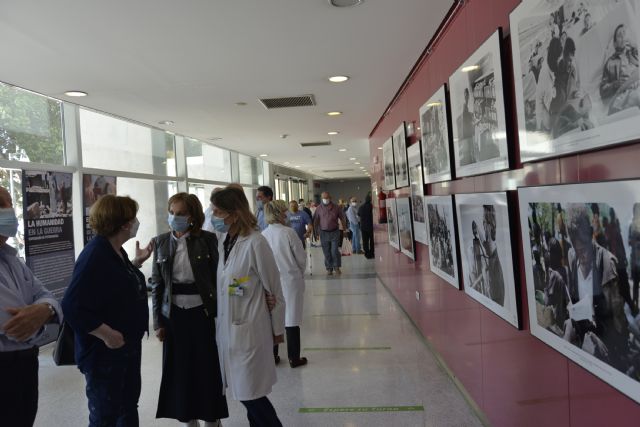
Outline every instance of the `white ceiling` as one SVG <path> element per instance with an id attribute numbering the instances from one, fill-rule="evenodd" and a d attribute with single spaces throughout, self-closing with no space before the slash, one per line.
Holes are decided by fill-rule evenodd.
<path id="1" fill-rule="evenodd" d="M 353 8 L 334 8 L 325 0 L 55 0 L 0 0 L 0 80 L 60 99 L 67 100 L 195 138 L 222 137 L 215 144 L 251 155 L 268 154 L 267 160 L 281 165 L 300 166 L 302 170 L 328 179 L 363 176 L 350 157 L 356 157 L 367 167 L 369 134 L 441 22 L 454 0 L 368 0 Z M 315 94 L 317 106 L 266 111 L 257 98 L 304 95 Z M 301 149 L 299 142 L 332 141 L 331 147 Z M 330 84 L 325 78 L 338 74 L 352 76 L 348 83 Z M 63 93 L 68 90 L 88 91 L 88 98 L 67 98 Z M 324 113 L 335 110 L 345 113 L 335 119 Z M 353 172 L 330 173 L 321 171 L 353 168 Z M 174 120 L 174 127 L 158 125 L 161 120 Z M 341 131 L 338 136 L 327 136 L 333 130 Z M 247 106 L 236 106 L 236 102 L 246 102 Z"/>

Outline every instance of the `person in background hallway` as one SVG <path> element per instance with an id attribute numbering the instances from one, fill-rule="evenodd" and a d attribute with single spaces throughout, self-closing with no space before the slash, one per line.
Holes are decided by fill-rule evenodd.
<path id="1" fill-rule="evenodd" d="M 198 420 L 204 420 L 206 427 L 220 426 L 219 419 L 228 417 L 226 398 L 222 395 L 222 383 L 215 334 L 216 296 L 216 280 L 218 257 L 218 242 L 214 234 L 201 229 L 204 219 L 202 206 L 196 195 L 178 192 L 168 200 L 168 222 L 172 231 L 157 236 L 154 240 L 155 248 L 152 277 L 153 322 L 156 335 L 163 344 L 163 359 L 162 376 L 156 418 L 170 418 L 179 420 L 187 426 L 198 426 Z"/>
<path id="2" fill-rule="evenodd" d="M 360 220 L 360 227 L 362 235 L 362 240 L 364 255 L 366 259 L 374 259 L 373 220 L 373 210 L 371 193 L 368 193 L 363 204 L 359 208 L 357 213 Z"/>
<path id="3" fill-rule="evenodd" d="M 334 273 L 341 274 L 340 232 L 340 223 L 346 224 L 346 218 L 342 209 L 331 201 L 331 195 L 327 192 L 323 192 L 321 196 L 322 198 L 322 204 L 317 208 L 313 218 L 313 227 L 314 233 L 319 234 L 322 247 L 325 259 L 325 265 L 328 276 Z"/>
<path id="4" fill-rule="evenodd" d="M 287 213 L 286 203 L 281 200 L 265 204 L 265 218 L 269 226 L 262 233 L 273 251 L 279 272 L 285 300 L 286 311 L 285 318 L 286 339 L 288 356 L 290 367 L 295 368 L 307 364 L 307 358 L 300 358 L 300 325 L 302 320 L 303 300 L 305 287 L 304 274 L 306 267 L 306 253 L 295 231 L 284 225 Z"/>
<path id="5" fill-rule="evenodd" d="M 262 186 L 257 189 L 256 198 L 256 215 L 260 232 L 267 228 L 267 224 L 264 219 L 264 215 L 263 206 L 264 204 L 273 200 L 273 191 L 270 187 L 266 186 Z"/>
<path id="6" fill-rule="evenodd" d="M 312 218 L 313 215 L 311 211 L 307 206 L 304 201 L 302 198 L 298 200 L 299 208 L 303 210 L 309 217 L 310 218 Z"/>
<path id="7" fill-rule="evenodd" d="M 351 233 L 351 238 L 352 250 L 353 254 L 363 253 L 361 249 L 360 240 L 361 239 L 360 232 L 360 221 L 357 212 L 358 203 L 356 197 L 350 197 L 350 204 L 347 210 L 346 215 Z"/>
<path id="8" fill-rule="evenodd" d="M 0 186 L 0 376 L 3 384 L 0 388 L 0 420 L 5 426 L 30 427 L 34 423 L 38 405 L 38 348 L 35 342 L 46 323 L 62 323 L 62 311 L 57 301 L 41 282 L 17 256 L 17 251 L 6 243 L 9 237 L 14 237 L 18 229 L 18 222 L 9 192 Z"/>
<path id="9" fill-rule="evenodd" d="M 286 213 L 290 227 L 294 229 L 301 241 L 304 249 L 306 249 L 306 239 L 311 233 L 312 228 L 311 221 L 311 217 L 303 210 L 299 210 L 299 204 L 294 200 L 289 203 L 289 209 Z"/>
<path id="10" fill-rule="evenodd" d="M 134 427 L 139 425 L 137 406 L 141 389 L 141 339 L 148 330 L 148 310 L 145 278 L 139 268 L 153 251 L 153 242 L 141 249 L 137 241 L 134 261 L 130 261 L 122 245 L 128 240 L 136 237 L 139 224 L 137 217 L 138 203 L 129 197 L 106 195 L 96 201 L 90 210 L 89 223 L 96 235 L 84 248 L 76 262 L 71 280 L 61 303 L 66 321 L 75 333 L 75 357 L 78 367 L 85 377 L 89 411 L 89 426 L 113 426 Z"/>
<path id="11" fill-rule="evenodd" d="M 230 397 L 241 402 L 247 409 L 247 415 L 251 426 L 282 426 L 275 410 L 267 397 L 276 381 L 276 371 L 272 356 L 273 344 L 284 342 L 285 322 L 285 306 L 280 281 L 280 275 L 271 249 L 267 241 L 257 229 L 256 219 L 253 215 L 243 191 L 229 186 L 211 195 L 214 228 L 221 234 L 218 246 L 219 257 L 217 276 L 218 293 L 217 302 L 217 338 L 223 383 Z M 276 305 L 270 312 L 266 305 L 265 293 L 276 297 Z"/>

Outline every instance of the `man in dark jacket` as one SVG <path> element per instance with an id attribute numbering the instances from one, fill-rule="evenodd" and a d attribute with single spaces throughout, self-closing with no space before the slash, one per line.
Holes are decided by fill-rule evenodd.
<path id="1" fill-rule="evenodd" d="M 370 193 L 366 196 L 365 201 L 359 208 L 357 213 L 360 220 L 360 228 L 362 235 L 363 248 L 364 254 L 367 259 L 373 259 L 374 257 L 373 221 L 373 211 L 371 194 Z"/>

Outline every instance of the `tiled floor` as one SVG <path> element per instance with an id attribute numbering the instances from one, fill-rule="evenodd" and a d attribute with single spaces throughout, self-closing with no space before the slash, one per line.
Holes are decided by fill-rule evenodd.
<path id="1" fill-rule="evenodd" d="M 447 375 L 442 371 L 408 319 L 375 277 L 373 262 L 360 255 L 343 257 L 343 272 L 342 276 L 326 277 L 321 249 L 312 248 L 313 275 L 307 277 L 302 337 L 303 355 L 309 358 L 309 366 L 292 369 L 284 362 L 278 368 L 278 381 L 270 397 L 284 426 L 343 426 L 348 427 L 381 426 L 481 426 L 481 423 Z M 88 425 L 83 376 L 73 367 L 55 367 L 51 361 L 50 350 L 41 352 L 40 393 L 39 413 L 35 425 L 45 427 L 58 426 L 71 427 Z M 141 426 L 178 426 L 176 421 L 154 419 L 161 371 L 161 345 L 153 336 L 143 341 L 143 387 L 140 403 Z M 236 401 L 229 401 L 230 417 L 222 422 L 225 427 L 248 426 L 244 407 Z M 301 412 L 300 408 L 346 408 L 352 412 Z M 374 412 L 361 412 L 356 408 L 375 408 Z M 287 355 L 284 344 L 280 353 Z"/>

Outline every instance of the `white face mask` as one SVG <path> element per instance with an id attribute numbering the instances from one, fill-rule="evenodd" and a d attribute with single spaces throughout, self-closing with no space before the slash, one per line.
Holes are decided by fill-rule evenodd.
<path id="1" fill-rule="evenodd" d="M 330 201 L 330 199 L 322 199 L 322 203 L 325 205 L 328 205 Z"/>
<path id="2" fill-rule="evenodd" d="M 356 207 L 357 206 L 357 202 L 351 202 L 351 206 Z"/>
<path id="3" fill-rule="evenodd" d="M 137 234 L 140 224 L 140 223 L 136 217 L 133 222 L 129 231 L 129 237 L 131 238 L 135 238 Z"/>

